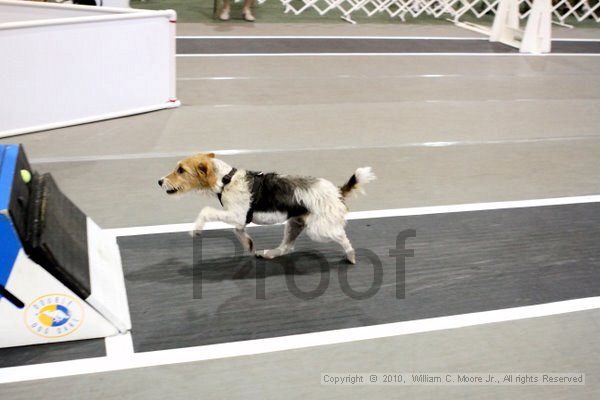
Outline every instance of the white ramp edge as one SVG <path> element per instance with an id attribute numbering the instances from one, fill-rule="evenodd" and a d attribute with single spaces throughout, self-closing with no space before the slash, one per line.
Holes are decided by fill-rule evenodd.
<path id="1" fill-rule="evenodd" d="M 87 222 L 88 252 L 90 273 L 91 295 L 85 300 L 106 318 L 122 333 L 131 329 L 131 323 L 121 258 L 119 249 L 115 237 L 103 231 L 89 216 Z"/>

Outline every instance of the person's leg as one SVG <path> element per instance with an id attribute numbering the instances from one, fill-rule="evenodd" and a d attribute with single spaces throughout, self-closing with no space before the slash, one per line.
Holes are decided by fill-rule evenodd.
<path id="1" fill-rule="evenodd" d="M 223 0 L 223 7 L 219 16 L 219 19 L 225 21 L 230 19 L 230 4 L 229 0 Z"/>
<path id="2" fill-rule="evenodd" d="M 242 13 L 243 18 L 247 21 L 251 22 L 255 20 L 255 18 L 252 13 L 251 8 L 252 4 L 254 0 L 244 0 L 244 3 Z"/>

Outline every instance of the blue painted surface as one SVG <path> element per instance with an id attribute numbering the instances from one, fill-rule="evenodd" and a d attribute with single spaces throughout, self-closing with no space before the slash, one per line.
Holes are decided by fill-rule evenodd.
<path id="1" fill-rule="evenodd" d="M 7 146 L 5 145 L 1 145 L 0 143 L 0 181 L 1 181 L 4 162 L 4 154 L 5 156 Z M 0 186 L 0 197 L 4 199 L 4 190 L 2 186 Z M 4 209 L 0 208 L 0 212 Z M 4 200 L 0 202 L 4 203 Z"/>
<path id="2" fill-rule="evenodd" d="M 0 164 L 0 212 L 8 209 L 15 171 L 17 159 L 19 151 L 19 145 L 0 145 L 0 157 L 1 155 Z"/>
<path id="3" fill-rule="evenodd" d="M 21 243 L 8 215 L 8 210 L 18 154 L 19 152 L 19 145 L 0 145 L 0 284 L 5 286 L 13 269 L 16 258 L 21 247 Z"/>
<path id="4" fill-rule="evenodd" d="M 21 244 L 17 234 L 9 218 L 5 215 L 0 215 L 0 284 L 6 287 L 7 282 L 13 269 L 16 258 L 21 248 Z M 2 297 L 0 294 L 0 300 Z"/>

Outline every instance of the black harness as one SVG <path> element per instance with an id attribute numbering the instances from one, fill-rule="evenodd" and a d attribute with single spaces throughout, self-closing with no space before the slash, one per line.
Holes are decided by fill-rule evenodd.
<path id="1" fill-rule="evenodd" d="M 260 182 L 264 176 L 262 172 L 246 171 L 246 176 L 252 179 L 251 190 L 251 202 L 246 217 L 246 224 L 250 223 L 253 219 L 254 207 L 258 198 L 257 194 Z M 221 192 L 217 194 L 218 199 L 223 207 L 222 194 L 225 188 L 231 181 L 234 175 L 237 171 L 237 168 L 232 168 L 231 171 L 222 178 L 222 184 L 223 184 Z"/>

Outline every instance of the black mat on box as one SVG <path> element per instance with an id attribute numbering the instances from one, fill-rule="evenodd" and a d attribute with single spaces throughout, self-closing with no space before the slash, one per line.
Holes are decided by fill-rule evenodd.
<path id="1" fill-rule="evenodd" d="M 28 214 L 28 232 L 24 244 L 29 257 L 47 270 L 82 299 L 89 297 L 91 290 L 87 241 L 87 217 L 70 199 L 63 194 L 50 174 L 36 175 L 31 183 L 32 191 Z"/>
<path id="2" fill-rule="evenodd" d="M 87 217 L 70 199 L 63 194 L 50 174 L 41 175 L 32 171 L 23 148 L 20 146 L 14 175 L 9 208 L 10 215 L 27 255 L 34 261 L 43 267 L 84 300 L 91 294 L 87 240 Z M 21 174 L 23 170 L 30 172 L 32 178 L 29 182 L 22 179 Z"/>

